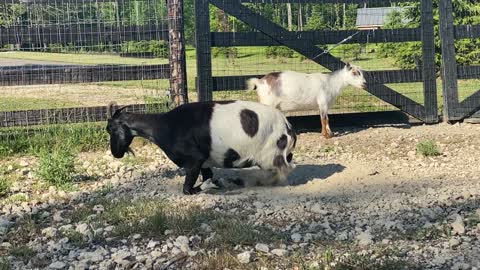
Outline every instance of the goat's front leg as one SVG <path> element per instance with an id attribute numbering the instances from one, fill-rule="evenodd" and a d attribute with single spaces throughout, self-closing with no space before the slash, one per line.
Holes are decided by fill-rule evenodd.
<path id="1" fill-rule="evenodd" d="M 324 137 L 327 138 L 327 139 L 332 137 L 332 135 L 329 127 L 328 120 L 328 115 L 323 113 L 321 113 L 321 132 Z"/>
<path id="2" fill-rule="evenodd" d="M 199 186 L 195 187 L 194 186 L 200 173 L 201 167 L 201 165 L 195 165 L 189 168 L 186 168 L 186 174 L 185 181 L 183 187 L 183 193 L 186 195 L 190 195 L 195 194 L 201 191 L 201 189 Z"/>
<path id="3" fill-rule="evenodd" d="M 206 181 L 206 180 L 214 178 L 213 177 L 213 173 L 211 169 L 212 168 L 203 168 L 201 169 L 202 181 Z"/>
<path id="4" fill-rule="evenodd" d="M 329 118 L 327 113 L 326 118 L 326 136 L 327 134 L 326 138 L 329 138 L 333 137 L 333 133 L 330 128 L 329 123 Z"/>
<path id="5" fill-rule="evenodd" d="M 201 170 L 202 180 L 202 184 L 200 185 L 200 189 L 203 191 L 211 189 L 218 189 L 221 187 L 221 183 L 220 182 L 213 179 L 213 173 L 211 168 L 202 168 Z"/>

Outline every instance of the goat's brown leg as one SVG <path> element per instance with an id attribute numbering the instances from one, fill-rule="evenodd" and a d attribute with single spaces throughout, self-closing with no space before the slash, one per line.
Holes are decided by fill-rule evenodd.
<path id="1" fill-rule="evenodd" d="M 322 135 L 326 138 L 328 138 L 327 131 L 327 118 L 323 115 L 321 115 L 321 131 Z"/>
<path id="2" fill-rule="evenodd" d="M 333 137 L 333 133 L 330 128 L 329 123 L 329 119 L 327 114 L 326 119 L 326 136 L 327 134 L 326 138 L 329 138 Z"/>

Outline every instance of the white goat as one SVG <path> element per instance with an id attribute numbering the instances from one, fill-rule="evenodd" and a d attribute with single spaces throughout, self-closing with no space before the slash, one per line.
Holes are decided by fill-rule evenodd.
<path id="1" fill-rule="evenodd" d="M 329 126 L 328 115 L 328 111 L 331 106 L 344 88 L 349 85 L 358 88 L 365 88 L 366 82 L 361 68 L 348 64 L 345 67 L 329 74 L 319 73 L 313 73 L 309 74 L 292 71 L 274 72 L 266 75 L 260 79 L 256 78 L 252 78 L 247 81 L 248 91 L 256 90 L 260 103 L 285 111 L 309 110 L 319 108 L 320 112 L 322 128 L 322 133 L 325 138 L 329 138 L 333 136 Z"/>

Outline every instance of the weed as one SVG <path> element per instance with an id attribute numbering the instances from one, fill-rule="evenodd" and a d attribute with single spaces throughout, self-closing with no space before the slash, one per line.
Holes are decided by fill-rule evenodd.
<path id="1" fill-rule="evenodd" d="M 13 247 L 10 251 L 10 255 L 18 258 L 23 260 L 27 260 L 34 256 L 35 254 L 35 252 L 31 249 L 29 247 L 25 246 L 21 245 L 23 246 L 17 246 Z"/>
<path id="2" fill-rule="evenodd" d="M 322 150 L 326 153 L 334 152 L 335 150 L 334 146 L 328 145 Z"/>
<path id="3" fill-rule="evenodd" d="M 235 256 L 230 253 L 226 251 L 220 251 L 220 252 L 213 254 L 207 254 L 203 256 L 200 260 L 201 261 L 199 269 L 201 270 L 220 269 L 239 269 L 239 263 Z"/>
<path id="4" fill-rule="evenodd" d="M 88 246 L 88 242 L 82 234 L 76 231 L 67 231 L 63 233 L 63 236 L 68 238 L 70 243 L 74 246 L 78 248 L 84 248 Z"/>
<path id="5" fill-rule="evenodd" d="M 59 147 L 51 151 L 44 150 L 40 151 L 39 156 L 39 166 L 37 170 L 38 176 L 49 183 L 56 186 L 64 186 L 71 183 L 75 172 L 74 161 L 74 156 L 71 150 L 66 147 Z"/>
<path id="6" fill-rule="evenodd" d="M 430 140 L 426 140 L 428 141 L 423 141 L 418 143 L 417 146 L 417 153 L 418 153 L 426 157 L 433 156 L 439 156 L 441 153 L 438 148 L 435 142 L 434 142 Z"/>
<path id="7" fill-rule="evenodd" d="M 2 176 L 0 176 L 0 198 L 7 195 L 9 193 L 11 185 L 11 182 L 4 177 Z"/>
<path id="8" fill-rule="evenodd" d="M 265 227 L 255 226 L 235 217 L 227 216 L 220 217 L 215 220 L 212 225 L 212 229 L 216 232 L 215 236 L 208 244 L 216 247 L 221 246 L 228 247 L 226 246 L 247 245 L 253 245 L 258 242 L 267 243 L 276 242 L 281 242 L 285 240 L 285 236 Z"/>
<path id="9" fill-rule="evenodd" d="M 14 194 L 10 196 L 5 199 L 5 203 L 21 202 L 25 202 L 28 201 L 28 197 L 27 195 L 22 193 L 17 193 L 19 194 Z"/>
<path id="10" fill-rule="evenodd" d="M 10 270 L 12 269 L 11 262 L 6 258 L 0 258 L 0 270 Z"/>

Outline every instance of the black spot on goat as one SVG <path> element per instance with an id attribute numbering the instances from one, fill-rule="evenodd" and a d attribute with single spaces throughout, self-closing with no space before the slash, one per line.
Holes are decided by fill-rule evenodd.
<path id="1" fill-rule="evenodd" d="M 243 109 L 240 114 L 240 119 L 242 127 L 246 134 L 247 134 L 251 137 L 253 137 L 257 134 L 259 125 L 259 121 L 258 116 L 254 111 L 247 109 Z"/>
<path id="2" fill-rule="evenodd" d="M 234 150 L 230 148 L 227 151 L 224 155 L 224 159 L 223 163 L 225 168 L 232 168 L 234 167 L 233 163 L 238 160 L 240 159 L 240 155 Z"/>

